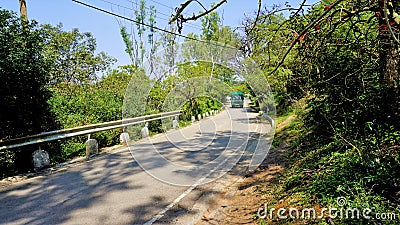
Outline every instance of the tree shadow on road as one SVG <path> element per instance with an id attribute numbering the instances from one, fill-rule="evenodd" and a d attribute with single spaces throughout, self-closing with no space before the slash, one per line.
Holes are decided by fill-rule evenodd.
<path id="1" fill-rule="evenodd" d="M 0 224 L 58 224 L 68 222 L 74 217 L 74 222 L 85 223 L 87 218 L 106 216 L 108 211 L 114 206 L 106 205 L 100 211 L 93 214 L 88 209 L 94 205 L 101 204 L 108 194 L 120 192 L 122 195 L 125 190 L 139 189 L 141 185 L 136 185 L 126 178 L 135 173 L 138 173 L 140 169 L 133 161 L 130 155 L 126 153 L 108 154 L 101 160 L 98 159 L 77 165 L 64 171 L 59 172 L 47 176 L 34 178 L 12 186 L 0 191 Z M 81 218 L 81 221 L 76 221 L 77 216 Z"/>

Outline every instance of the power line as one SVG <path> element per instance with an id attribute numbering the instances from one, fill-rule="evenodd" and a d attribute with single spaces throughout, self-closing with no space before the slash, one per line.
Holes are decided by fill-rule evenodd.
<path id="1" fill-rule="evenodd" d="M 169 9 L 174 10 L 174 8 L 172 7 L 159 2 L 151 0 L 153 2 L 157 4 L 165 7 Z M 132 0 L 124 0 L 126 1 L 136 5 L 137 6 L 139 6 L 139 2 L 138 4 L 136 0 L 135 2 Z M 171 16 L 164 13 L 160 12 L 159 13 L 168 17 L 169 17 Z M 190 14 L 184 13 L 182 14 L 187 15 L 188 15 Z M 146 9 L 148 9 L 150 8 L 145 6 Z"/>
<path id="2" fill-rule="evenodd" d="M 156 15 L 155 17 L 165 21 L 170 22 L 170 15 L 166 14 L 162 12 L 157 11 L 157 15 L 158 14 L 165 16 L 166 16 L 166 18 L 162 18 L 162 17 Z M 120 7 L 126 9 L 133 10 L 131 11 L 135 10 L 135 9 L 120 5 L 106 0 L 99 0 L 108 3 L 112 5 Z M 198 29 L 202 29 L 202 27 L 198 25 L 187 22 L 186 25 L 190 27 Z M 126 1 L 136 5 L 136 6 L 140 6 L 139 5 L 138 3 L 131 0 L 124 0 Z M 150 8 L 146 6 L 144 7 L 149 10 L 150 10 Z"/>
<path id="3" fill-rule="evenodd" d="M 108 11 L 92 5 L 76 0 L 71 0 L 74 2 L 85 6 L 102 12 L 107 14 L 112 15 L 116 17 L 133 22 L 162 32 L 167 33 L 181 37 L 195 41 L 213 45 L 221 47 L 234 49 L 237 50 L 236 48 L 229 46 L 225 45 L 221 45 L 217 43 L 203 40 L 198 39 L 184 35 L 177 33 L 172 32 L 155 26 L 144 23 L 143 22 L 132 19 L 125 16 L 120 15 L 113 12 Z"/>
<path id="4" fill-rule="evenodd" d="M 137 6 L 138 6 L 140 5 L 136 2 L 130 0 L 126 0 L 126 1 L 136 5 Z M 168 17 L 171 16 L 164 13 L 160 12 L 156 12 L 163 15 Z M 146 6 L 143 6 L 147 9 L 150 10 L 150 8 Z M 111 4 L 118 5 L 118 4 L 108 2 Z"/>
<path id="5" fill-rule="evenodd" d="M 150 0 L 150 1 L 162 6 L 163 6 L 172 10 L 174 10 L 176 9 L 172 7 L 167 5 L 154 0 Z M 187 13 L 184 13 L 184 12 L 182 14 L 187 16 L 191 16 Z M 130 0 L 125 0 L 128 1 L 132 1 Z"/>
<path id="6" fill-rule="evenodd" d="M 174 10 L 174 8 L 170 6 L 164 4 L 153 0 L 149 0 L 155 3 L 170 9 Z"/>
<path id="7" fill-rule="evenodd" d="M 113 5 L 117 7 L 125 9 L 134 11 L 135 9 L 118 4 L 105 0 L 98 0 L 106 3 L 107 3 L 111 5 Z M 201 30 L 202 28 L 199 26 L 194 25 L 189 23 L 186 24 L 186 25 L 195 29 Z M 162 20 L 169 22 L 169 18 L 163 18 L 159 16 L 156 15 L 155 17 Z M 168 15 L 160 12 L 156 12 L 159 14 L 164 15 L 168 17 L 169 17 Z M 126 0 L 129 2 L 132 2 L 128 0 Z M 145 8 L 149 9 L 148 7 Z"/>

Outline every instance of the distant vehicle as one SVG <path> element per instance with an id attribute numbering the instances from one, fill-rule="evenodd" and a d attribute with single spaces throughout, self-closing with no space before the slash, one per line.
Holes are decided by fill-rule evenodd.
<path id="1" fill-rule="evenodd" d="M 231 102 L 231 106 L 232 108 L 237 107 L 243 108 L 244 96 L 242 92 L 234 92 L 232 93 Z"/>

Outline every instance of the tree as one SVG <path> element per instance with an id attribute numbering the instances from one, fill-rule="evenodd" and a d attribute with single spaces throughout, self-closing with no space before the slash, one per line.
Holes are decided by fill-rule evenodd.
<path id="1" fill-rule="evenodd" d="M 0 10 L 0 81 L 2 85 L 0 89 L 0 128 L 0 140 L 6 140 L 42 132 L 54 128 L 53 120 L 48 108 L 47 101 L 50 97 L 50 93 L 46 88 L 49 78 L 48 74 L 50 70 L 48 59 L 41 54 L 44 49 L 43 43 L 46 37 L 36 22 L 29 22 L 18 18 L 16 14 L 5 10 Z M 0 155 L 0 168 L 2 175 L 16 168 L 21 169 L 26 169 L 30 167 L 31 153 L 34 149 L 31 147 L 24 150 L 19 149 L 7 152 Z"/>
<path id="2" fill-rule="evenodd" d="M 160 43 L 163 48 L 164 54 L 163 63 L 166 67 L 165 71 L 167 75 L 172 75 L 174 71 L 176 54 L 177 54 L 178 50 L 177 48 L 176 35 L 172 34 L 176 31 L 175 30 L 174 26 L 170 26 L 169 28 L 171 32 L 172 33 L 161 33 L 160 36 Z"/>
<path id="3" fill-rule="evenodd" d="M 122 116 L 122 110 L 126 87 L 127 87 L 134 73 L 129 66 L 112 70 L 105 74 L 95 83 L 91 83 L 78 85 L 69 86 L 70 92 L 57 91 L 53 91 L 53 96 L 48 100 L 50 108 L 61 128 L 70 128 L 85 125 L 120 120 Z M 63 159 L 69 159 L 73 157 L 85 154 L 85 150 L 84 139 L 87 137 L 78 137 L 61 141 L 61 145 L 62 153 L 60 157 Z M 92 137 L 98 141 L 100 146 L 107 146 L 119 143 L 118 139 L 121 129 L 116 129 L 107 131 L 95 133 Z"/>
<path id="4" fill-rule="evenodd" d="M 369 205 L 374 205 L 378 212 L 397 210 L 400 190 L 400 156 L 399 152 L 400 134 L 399 63 L 399 45 L 398 40 L 400 27 L 400 2 L 395 0 L 324 0 L 311 4 L 303 0 L 297 8 L 288 5 L 258 12 L 256 18 L 245 21 L 243 43 L 243 49 L 261 65 L 274 89 L 282 94 L 282 98 L 290 98 L 303 102 L 300 114 L 301 121 L 289 129 L 290 132 L 300 133 L 289 151 L 294 163 L 290 167 L 287 181 L 282 185 L 284 192 L 299 193 L 303 196 L 313 196 L 309 204 L 336 204 L 336 197 L 346 195 L 348 208 Z M 329 218 L 329 223 L 346 224 L 355 221 Z M 182 4 L 174 18 L 179 18 L 186 5 Z M 284 17 L 277 14 L 283 11 L 290 11 L 290 17 Z M 361 220 L 360 223 L 370 223 L 370 220 Z M 397 224 L 388 220 L 387 224 Z"/>
<path id="5" fill-rule="evenodd" d="M 156 8 L 152 5 L 149 7 L 146 6 L 146 0 L 140 0 L 138 7 L 134 12 L 136 29 L 132 28 L 130 33 L 128 33 L 127 28 L 120 23 L 120 30 L 121 36 L 125 44 L 126 48 L 125 50 L 128 54 L 134 66 L 143 66 L 144 61 L 146 58 L 150 61 L 150 65 L 153 61 L 152 57 L 157 49 L 157 42 L 155 38 L 156 31 L 155 31 L 154 27 L 156 24 L 155 16 L 156 18 Z M 145 38 L 148 38 L 146 43 Z"/>
<path id="6" fill-rule="evenodd" d="M 48 61 L 41 54 L 43 47 L 43 41 L 45 38 L 35 22 L 28 23 L 30 31 L 26 32 L 22 27 L 24 22 L 17 18 L 15 14 L 1 9 L 0 14 L 1 18 L 0 29 L 1 29 L 0 64 L 1 77 L 3 85 L 1 89 L 2 103 L 1 109 L 2 116 L 1 137 L 7 139 L 18 136 L 22 136 L 40 131 L 45 128 L 42 124 L 46 110 L 46 100 L 49 96 L 48 92 L 44 87 L 47 83 L 49 79 L 47 74 L 49 70 Z M 13 119 L 17 116 L 19 120 Z"/>
<path id="7" fill-rule="evenodd" d="M 395 18 L 382 19 L 382 1 L 326 1 L 314 6 L 307 14 L 293 16 L 285 22 L 290 29 L 298 32 L 299 36 L 295 38 L 293 43 L 289 43 L 296 59 L 292 68 L 293 74 L 290 81 L 302 80 L 301 85 L 306 92 L 307 104 L 302 116 L 303 121 L 310 132 L 307 139 L 301 140 L 303 149 L 318 149 L 318 158 L 324 158 L 325 162 L 311 166 L 317 168 L 327 161 L 331 163 L 320 174 L 326 174 L 330 179 L 313 176 L 319 180 L 309 187 L 324 196 L 341 194 L 336 188 L 344 185 L 350 190 L 359 190 L 369 198 L 382 199 L 393 202 L 397 201 L 394 193 L 398 192 L 399 172 L 398 135 L 400 130 L 399 121 L 399 99 L 397 83 L 399 70 L 397 45 L 387 25 L 390 23 L 396 35 L 398 28 Z M 389 10 L 392 17 L 398 9 L 398 1 L 386 1 L 394 7 Z M 327 190 L 322 190 L 317 187 L 323 183 L 329 183 Z M 364 197 L 350 196 L 360 202 L 364 201 Z M 340 170 L 344 173 L 330 172 Z M 342 160 L 334 159 L 339 156 Z M 383 201 L 376 201 L 381 205 Z"/>
<path id="8" fill-rule="evenodd" d="M 399 33 L 400 23 L 399 13 L 395 12 L 400 10 L 400 4 L 398 1 L 384 0 L 378 1 L 378 5 L 375 9 L 376 14 L 379 24 L 379 31 L 378 40 L 380 44 L 379 48 L 380 66 L 380 71 L 382 75 L 382 80 L 386 83 L 388 87 L 393 88 L 397 88 L 399 79 L 399 50 L 398 52 L 399 45 L 398 40 L 395 40 L 392 35 L 393 32 Z"/>
<path id="9" fill-rule="evenodd" d="M 288 20 L 281 14 L 272 14 L 268 11 L 262 10 L 256 19 L 246 18 L 243 23 L 244 34 L 241 38 L 241 45 L 246 55 L 252 58 L 258 64 L 265 74 L 274 94 L 274 98 L 278 107 L 278 112 L 284 112 L 290 107 L 294 100 L 304 95 L 304 93 L 298 89 L 302 87 L 300 79 L 296 80 L 292 79 L 293 69 L 297 67 L 297 62 L 294 58 L 295 53 L 291 52 L 284 63 L 277 69 L 275 73 L 271 73 L 276 67 L 287 50 L 286 46 L 294 39 L 293 30 L 288 25 Z"/>
<path id="10" fill-rule="evenodd" d="M 376 1 L 368 0 L 325 0 L 309 6 L 305 0 L 298 8 L 289 6 L 288 10 L 292 12 L 290 17 L 281 17 L 276 13 L 286 9 L 263 10 L 258 18 L 257 23 L 253 26 L 254 19 L 247 22 L 243 42 L 249 55 L 262 65 L 275 91 L 286 92 L 285 98 L 290 97 L 305 104 L 298 113 L 301 119 L 289 132 L 296 132 L 300 126 L 301 131 L 289 152 L 293 162 L 288 180 L 283 185 L 285 191 L 315 196 L 310 205 L 333 202 L 345 192 L 349 201 L 347 207 L 353 207 L 367 204 L 388 211 L 398 206 L 400 160 L 399 153 L 400 134 L 399 97 L 398 90 L 399 56 L 397 38 L 399 34 L 399 1 L 381 0 Z M 346 224 L 352 221 L 332 220 L 332 224 Z M 286 69 L 288 76 L 283 76 Z M 308 174 L 302 171 L 313 171 Z"/>
<path id="11" fill-rule="evenodd" d="M 203 39 L 208 40 L 218 41 L 218 36 L 217 34 L 220 28 L 221 19 L 220 18 L 219 14 L 216 12 L 210 12 L 210 13 L 201 18 L 202 26 L 202 35 Z"/>
<path id="12" fill-rule="evenodd" d="M 43 54 L 45 56 L 51 61 L 51 69 L 50 74 L 51 78 L 50 83 L 53 85 L 63 84 L 70 85 L 92 83 L 98 80 L 99 74 L 97 73 L 106 71 L 110 65 L 114 63 L 115 59 L 114 59 L 103 52 L 96 54 L 96 41 L 90 32 L 80 33 L 78 29 L 73 29 L 71 32 L 63 31 L 61 24 L 56 27 L 53 27 L 49 25 L 43 25 L 43 30 L 46 34 L 46 39 L 45 48 Z"/>

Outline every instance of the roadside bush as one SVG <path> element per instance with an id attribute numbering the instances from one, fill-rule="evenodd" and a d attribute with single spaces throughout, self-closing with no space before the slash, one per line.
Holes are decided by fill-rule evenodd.
<path id="1" fill-rule="evenodd" d="M 0 81 L 1 85 L 0 90 L 0 141 L 21 137 L 34 134 L 53 129 L 57 127 L 46 103 L 52 94 L 45 88 L 49 80 L 49 60 L 41 55 L 44 48 L 43 44 L 45 37 L 38 25 L 35 21 L 29 22 L 22 21 L 15 13 L 0 9 Z M 30 146 L 22 148 L 15 148 L 4 152 L 0 152 L 0 177 L 19 172 L 25 172 L 31 168 L 31 153 L 39 147 L 37 146 Z M 57 149 L 49 149 L 52 154 L 58 154 Z"/>
<path id="2" fill-rule="evenodd" d="M 131 75 L 123 71 L 112 71 L 111 73 L 98 82 L 94 84 L 75 85 L 61 84 L 53 89 L 53 95 L 48 102 L 51 107 L 52 112 L 56 117 L 62 128 L 70 128 L 85 125 L 105 122 L 122 119 L 122 108 L 125 89 L 131 77 Z M 63 159 L 67 159 L 85 154 L 85 147 L 84 143 L 87 137 L 77 137 L 62 141 Z M 114 145 L 119 143 L 119 136 L 123 128 L 113 130 L 105 131 L 92 134 L 91 137 L 97 140 L 100 147 Z M 65 91 L 66 88 L 70 91 Z"/>

